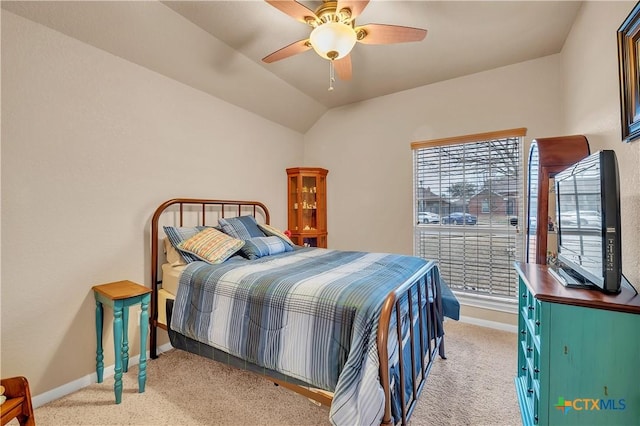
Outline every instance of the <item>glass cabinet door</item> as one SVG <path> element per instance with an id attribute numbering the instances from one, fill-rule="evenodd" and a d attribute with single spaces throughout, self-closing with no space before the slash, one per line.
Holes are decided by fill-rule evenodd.
<path id="1" fill-rule="evenodd" d="M 302 176 L 302 189 L 301 193 L 302 207 L 302 231 L 316 231 L 318 228 L 317 213 L 316 215 L 317 207 L 317 202 L 316 198 L 317 190 L 317 179 L 313 176 Z"/>
<path id="2" fill-rule="evenodd" d="M 298 231 L 300 227 L 299 222 L 299 216 L 298 212 L 299 206 L 298 195 L 299 191 L 298 178 L 297 176 L 290 176 L 289 179 L 289 212 L 288 216 L 289 218 L 289 222 L 288 226 L 290 231 Z"/>

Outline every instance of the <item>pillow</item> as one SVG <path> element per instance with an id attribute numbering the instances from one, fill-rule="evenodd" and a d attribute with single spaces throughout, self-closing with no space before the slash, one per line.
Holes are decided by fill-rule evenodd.
<path id="1" fill-rule="evenodd" d="M 185 263 L 190 263 L 201 259 L 193 255 L 184 252 L 180 250 L 179 245 L 182 241 L 186 240 L 207 228 L 203 226 L 189 227 L 182 227 L 164 226 L 164 231 L 172 246 L 177 249 L 180 255 L 184 260 Z"/>
<path id="2" fill-rule="evenodd" d="M 278 229 L 269 225 L 265 224 L 258 224 L 258 227 L 268 236 L 276 236 L 280 238 L 285 241 L 288 245 L 293 246 L 295 245 L 291 239 L 281 231 Z"/>
<path id="3" fill-rule="evenodd" d="M 164 251 L 166 255 L 166 259 L 168 263 L 172 266 L 176 266 L 187 265 L 181 254 L 171 243 L 169 239 L 166 236 L 163 240 L 164 244 Z"/>
<path id="4" fill-rule="evenodd" d="M 192 255 L 206 262 L 213 264 L 222 263 L 234 254 L 245 244 L 243 240 L 237 239 L 229 236 L 213 228 L 207 228 L 188 239 L 181 242 L 178 246 L 179 249 Z"/>
<path id="5" fill-rule="evenodd" d="M 232 237 L 245 240 L 255 237 L 264 237 L 265 235 L 260 229 L 254 217 L 252 216 L 238 216 L 240 217 L 228 218 L 219 218 L 218 223 L 224 233 Z"/>
<path id="6" fill-rule="evenodd" d="M 257 259 L 265 256 L 277 254 L 289 251 L 293 251 L 293 247 L 286 243 L 280 238 L 276 236 L 271 236 L 267 237 L 255 237 L 244 241 L 244 245 L 240 250 L 241 254 L 251 260 Z"/>

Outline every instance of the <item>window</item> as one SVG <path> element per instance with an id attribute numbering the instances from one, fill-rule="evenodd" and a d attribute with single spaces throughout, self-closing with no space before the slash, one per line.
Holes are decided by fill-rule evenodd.
<path id="1" fill-rule="evenodd" d="M 515 298 L 517 294 L 517 276 L 513 267 L 514 261 L 523 259 L 523 233 L 519 232 L 518 224 L 523 223 L 523 168 L 522 161 L 523 139 L 527 129 L 514 129 L 504 131 L 412 143 L 414 166 L 414 203 L 416 216 L 414 231 L 414 254 L 419 257 L 438 260 L 442 276 L 454 291 L 475 296 L 487 296 L 491 298 Z M 427 213 L 439 215 L 439 221 L 419 220 Z"/>

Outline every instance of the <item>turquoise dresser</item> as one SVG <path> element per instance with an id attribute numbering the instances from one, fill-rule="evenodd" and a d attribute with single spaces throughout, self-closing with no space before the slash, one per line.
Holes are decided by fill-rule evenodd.
<path id="1" fill-rule="evenodd" d="M 518 369 L 515 381 L 518 400 L 524 425 L 640 425 L 640 296 L 625 286 L 619 295 L 607 295 L 598 291 L 565 288 L 548 273 L 546 265 L 516 263 L 515 267 L 519 275 L 519 316 Z"/>

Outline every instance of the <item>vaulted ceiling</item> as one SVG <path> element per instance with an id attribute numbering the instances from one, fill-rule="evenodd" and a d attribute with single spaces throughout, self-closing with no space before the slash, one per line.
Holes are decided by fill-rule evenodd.
<path id="1" fill-rule="evenodd" d="M 424 41 L 389 45 L 356 45 L 352 52 L 353 76 L 350 81 L 336 80 L 333 91 L 329 91 L 329 64 L 312 50 L 269 64 L 260 61 L 266 55 L 291 43 L 309 37 L 310 27 L 297 21 L 261 0 L 244 1 L 163 1 L 18 2 L 2 1 L 3 8 L 201 90 L 304 134 L 327 109 L 560 52 L 582 2 L 574 1 L 390 1 L 372 0 L 356 20 L 356 24 L 380 23 L 423 28 L 429 31 Z M 321 1 L 299 1 L 314 11 Z"/>

